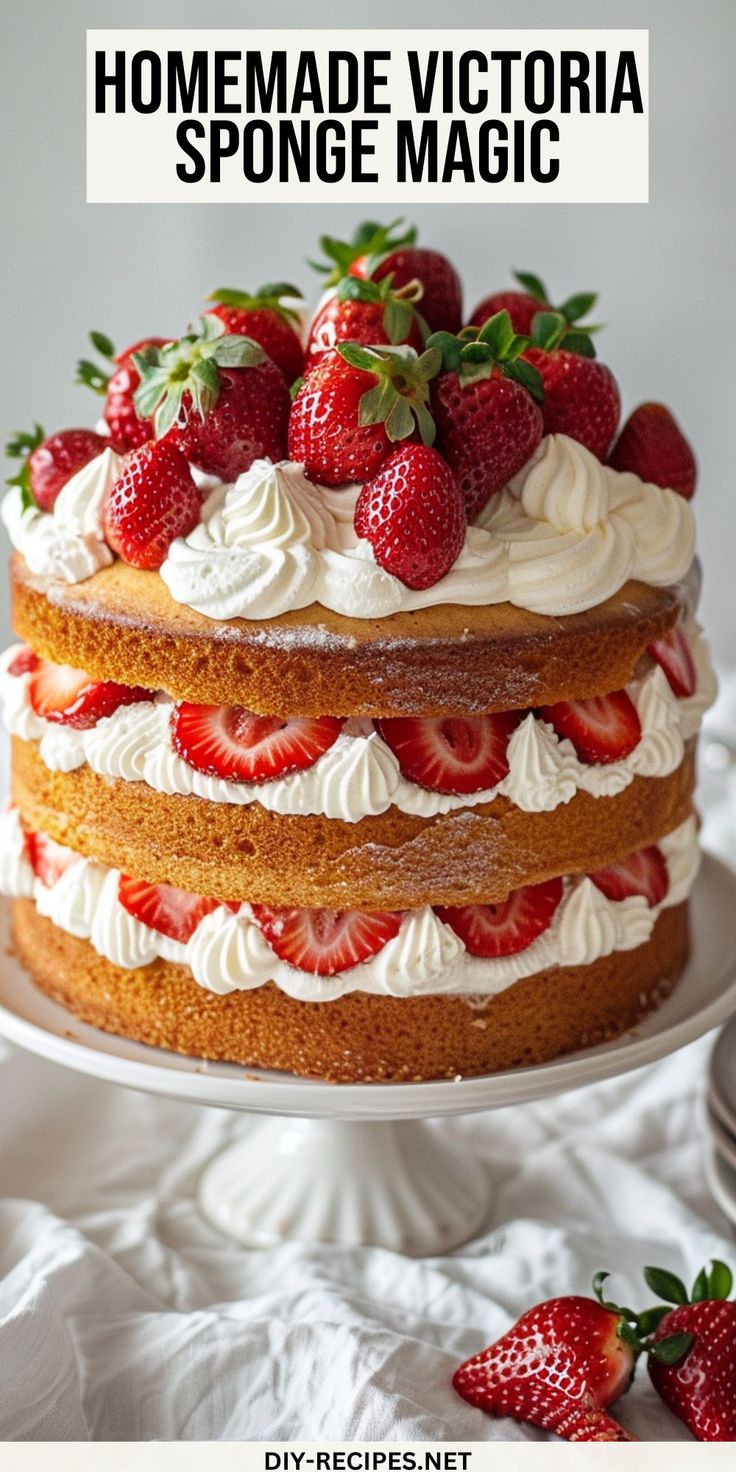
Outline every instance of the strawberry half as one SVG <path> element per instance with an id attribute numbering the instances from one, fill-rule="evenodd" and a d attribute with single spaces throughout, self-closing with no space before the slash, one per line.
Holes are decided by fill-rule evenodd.
<path id="1" fill-rule="evenodd" d="M 549 927 L 563 894 L 562 878 L 554 878 L 541 884 L 525 886 L 512 892 L 504 903 L 458 907 L 434 907 L 438 917 L 452 928 L 472 955 L 486 958 L 507 956 L 523 951 Z"/>
<path id="2" fill-rule="evenodd" d="M 25 835 L 25 846 L 27 855 L 35 876 L 48 888 L 53 887 L 67 869 L 80 860 L 82 856 L 65 846 L 58 843 L 43 832 L 27 831 Z"/>
<path id="3" fill-rule="evenodd" d="M 507 753 L 508 743 L 519 719 L 518 712 L 509 712 L 470 718 L 387 718 L 376 722 L 380 735 L 397 757 L 402 774 L 410 780 L 427 789 L 450 794 L 472 793 L 492 788 L 508 774 L 509 768 Z"/>
<path id="4" fill-rule="evenodd" d="M 230 781 L 268 781 L 311 766 L 334 744 L 344 725 L 344 719 L 329 717 L 294 717 L 285 719 L 258 715 L 240 706 L 212 706 L 181 702 L 176 706 L 172 716 L 172 740 L 177 753 L 196 770 Z"/>
<path id="5" fill-rule="evenodd" d="M 614 901 L 620 901 L 632 896 L 643 896 L 652 909 L 663 902 L 669 890 L 669 877 L 666 861 L 659 847 L 652 845 L 640 850 L 617 864 L 592 872 L 588 876 L 607 898 Z"/>
<path id="6" fill-rule="evenodd" d="M 154 693 L 141 687 L 132 687 L 110 681 L 93 681 L 84 671 L 39 659 L 31 670 L 28 691 L 31 707 L 36 715 L 48 721 L 82 730 L 91 728 L 101 719 L 112 714 L 119 706 L 153 700 Z"/>
<path id="7" fill-rule="evenodd" d="M 548 1300 L 527 1311 L 499 1340 L 460 1366 L 453 1376 L 453 1387 L 466 1401 L 494 1416 L 508 1416 L 551 1431 L 569 1441 L 634 1441 L 605 1409 L 626 1391 L 633 1377 L 637 1348 L 632 1347 L 633 1334 L 619 1309 L 579 1296 L 566 1296 Z"/>
<path id="8" fill-rule="evenodd" d="M 694 695 L 697 685 L 697 675 L 692 653 L 682 628 L 676 625 L 669 633 L 648 646 L 647 652 L 664 671 L 671 689 L 677 698 L 686 698 Z"/>
<path id="9" fill-rule="evenodd" d="M 609 458 L 609 464 L 617 470 L 633 472 L 643 480 L 674 491 L 688 499 L 693 495 L 696 485 L 697 467 L 693 451 L 670 411 L 662 404 L 652 402 L 641 405 L 633 411 L 624 425 Z"/>
<path id="10" fill-rule="evenodd" d="M 558 735 L 571 741 L 581 761 L 594 764 L 609 764 L 623 759 L 633 751 L 641 739 L 641 726 L 635 706 L 624 689 L 609 694 L 576 701 L 564 701 L 540 708 L 539 715 L 551 724 Z"/>
<path id="11" fill-rule="evenodd" d="M 160 933 L 176 941 L 186 943 L 204 917 L 218 907 L 219 901 L 163 884 L 151 884 L 122 874 L 119 881 L 118 897 L 122 906 L 131 916 Z"/>
<path id="12" fill-rule="evenodd" d="M 296 968 L 319 975 L 330 976 L 352 968 L 376 954 L 399 932 L 402 914 L 390 912 L 338 911 L 327 909 L 286 909 L 254 904 L 251 909 L 260 929 L 277 956 Z"/>
<path id="13" fill-rule="evenodd" d="M 39 665 L 39 659 L 29 646 L 23 645 L 18 648 L 7 667 L 7 673 L 14 677 L 18 677 L 31 672 Z"/>

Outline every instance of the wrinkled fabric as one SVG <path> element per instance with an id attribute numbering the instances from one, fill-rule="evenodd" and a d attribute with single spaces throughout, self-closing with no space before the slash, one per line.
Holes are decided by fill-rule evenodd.
<path id="1" fill-rule="evenodd" d="M 658 1262 L 690 1280 L 713 1255 L 736 1263 L 732 1231 L 708 1193 L 703 1176 L 702 1092 L 711 1037 L 634 1074 L 536 1104 L 434 1124 L 445 1139 L 472 1142 L 477 1172 L 488 1182 L 489 1214 L 479 1237 L 444 1258 L 412 1260 L 390 1252 L 290 1244 L 263 1252 L 235 1246 L 206 1224 L 195 1206 L 198 1177 L 207 1160 L 249 1125 L 247 1118 L 148 1096 L 97 1082 L 0 1044 L 0 1439 L 65 1440 L 233 1439 L 499 1441 L 545 1438 L 534 1429 L 486 1417 L 455 1396 L 449 1383 L 454 1366 L 498 1335 L 532 1302 L 563 1292 L 587 1292 L 595 1269 L 612 1270 L 611 1294 L 644 1306 L 642 1265 Z M 644 1440 L 687 1440 L 687 1434 L 661 1405 L 643 1368 L 618 1410 L 622 1423 Z M 725 854 L 736 854 L 735 780 L 711 777 L 704 783 L 707 843 Z M 716 712 L 722 732 L 734 702 Z"/>

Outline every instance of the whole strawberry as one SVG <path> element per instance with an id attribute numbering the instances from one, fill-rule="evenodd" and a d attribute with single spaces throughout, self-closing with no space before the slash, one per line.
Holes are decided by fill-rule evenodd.
<path id="1" fill-rule="evenodd" d="M 134 355 L 145 355 L 166 345 L 167 339 L 153 337 L 140 340 L 117 354 L 110 339 L 100 332 L 91 332 L 90 342 L 101 356 L 113 365 L 112 375 L 106 373 L 88 359 L 81 359 L 77 366 L 77 381 L 104 396 L 103 417 L 109 429 L 111 440 L 117 450 L 122 452 L 134 449 L 153 437 L 153 426 L 150 420 L 141 418 L 136 409 L 134 396 L 140 382 L 140 374 L 134 362 Z"/>
<path id="2" fill-rule="evenodd" d="M 378 564 L 414 590 L 433 586 L 449 571 L 462 549 L 466 531 L 462 494 L 452 471 L 439 453 L 428 445 L 407 442 L 394 450 L 383 463 L 376 476 L 364 485 L 356 503 L 354 523 L 358 536 L 369 540 Z"/>
<path id="3" fill-rule="evenodd" d="M 450 261 L 440 252 L 415 245 L 416 231 L 414 227 L 402 229 L 404 221 L 398 219 L 385 226 L 366 221 L 359 227 L 351 241 L 345 242 L 328 237 L 321 237 L 320 245 L 328 259 L 328 264 L 315 264 L 317 269 L 327 274 L 327 285 L 334 285 L 345 273 L 379 282 L 391 274 L 395 290 L 404 287 L 418 279 L 423 286 L 422 313 L 431 331 L 459 332 L 462 321 L 462 297 L 460 280 Z"/>
<path id="4" fill-rule="evenodd" d="M 19 432 L 6 446 L 6 454 L 11 458 L 22 459 L 24 463 L 17 475 L 9 480 L 8 484 L 20 487 L 27 504 L 35 503 L 42 511 L 51 512 L 61 489 L 73 475 L 108 448 L 108 440 L 91 430 L 84 428 L 65 429 L 45 439 L 41 425 L 36 424 L 32 433 Z"/>
<path id="5" fill-rule="evenodd" d="M 453 1377 L 453 1387 L 467 1402 L 497 1416 L 507 1415 L 550 1431 L 569 1441 L 634 1441 L 606 1410 L 627 1390 L 633 1375 L 637 1350 L 624 1313 L 587 1297 L 565 1296 L 546 1301 L 526 1312 L 502 1338 L 460 1366 Z"/>
<path id="6" fill-rule="evenodd" d="M 531 457 L 543 434 L 543 414 L 533 395 L 541 395 L 541 381 L 535 369 L 520 356 L 530 339 L 515 334 L 508 313 L 503 311 L 487 321 L 481 329 L 466 328 L 460 335 L 434 334 L 429 346 L 440 348 L 444 368 L 433 381 L 431 395 L 438 447 L 455 473 L 461 487 L 468 519 L 475 517 L 491 497 L 511 479 Z"/>
<path id="7" fill-rule="evenodd" d="M 725 1264 L 714 1260 L 708 1272 L 705 1268 L 698 1274 L 690 1296 L 681 1281 L 674 1274 L 654 1268 L 645 1268 L 644 1275 L 648 1286 L 659 1296 L 676 1307 L 650 1310 L 650 1317 L 659 1320 L 650 1341 L 648 1368 L 651 1380 L 661 1398 L 699 1441 L 736 1441 L 736 1302 L 729 1300 L 734 1276 Z"/>
<path id="8" fill-rule="evenodd" d="M 286 283 L 275 283 L 261 286 L 257 292 L 252 294 L 228 288 L 220 288 L 210 294 L 208 300 L 217 304 L 207 308 L 206 315 L 221 320 L 226 333 L 247 336 L 260 345 L 266 353 L 279 368 L 289 386 L 302 375 L 304 354 L 299 333 L 301 322 L 300 312 L 293 307 L 284 305 L 284 299 L 299 300 L 301 295 L 297 287 Z"/>
<path id="9" fill-rule="evenodd" d="M 625 423 L 609 457 L 609 464 L 617 470 L 633 472 L 645 481 L 677 492 L 687 499 L 691 498 L 696 487 L 697 468 L 693 451 L 670 411 L 663 404 L 648 402 L 635 409 Z"/>
<path id="10" fill-rule="evenodd" d="M 471 324 L 481 326 L 499 311 L 507 310 L 516 333 L 530 336 L 535 315 L 541 311 L 555 311 L 564 317 L 570 327 L 579 322 L 592 308 L 597 300 L 597 294 L 588 292 L 578 293 L 568 298 L 558 308 L 551 305 L 548 291 L 538 276 L 528 272 L 514 271 L 514 277 L 523 290 L 506 290 L 494 293 L 481 301 L 475 309 L 470 319 Z M 587 325 L 583 328 L 575 329 L 589 333 L 595 329 Z"/>
<path id="11" fill-rule="evenodd" d="M 257 459 L 266 458 L 276 461 L 285 458 L 290 399 L 283 375 L 259 344 L 240 334 L 226 334 L 223 323 L 213 315 L 203 317 L 197 330 L 153 353 L 148 351 L 134 359 L 142 380 L 134 398 L 138 414 L 153 419 L 156 437 L 171 436 L 189 461 L 225 481 L 233 481 Z"/>
<path id="12" fill-rule="evenodd" d="M 534 319 L 531 344 L 524 353 L 525 359 L 537 369 L 542 379 L 544 394 L 542 409 L 545 433 L 566 435 L 583 444 L 602 461 L 606 459 L 618 424 L 620 413 L 620 396 L 617 382 L 609 369 L 595 359 L 592 341 L 583 330 L 570 332 L 566 319 L 559 313 L 539 312 Z"/>
<path id="13" fill-rule="evenodd" d="M 173 540 L 192 531 L 199 520 L 201 500 L 187 461 L 179 448 L 170 440 L 150 441 L 126 457 L 120 478 L 109 490 L 103 509 L 103 523 L 105 538 L 109 545 L 124 561 L 138 568 L 153 569 L 161 565 Z"/>
<path id="14" fill-rule="evenodd" d="M 330 487 L 371 480 L 388 456 L 394 444 L 418 433 L 426 443 L 434 439 L 434 424 L 428 409 L 430 379 L 440 366 L 440 351 L 430 349 L 419 356 L 412 347 L 366 346 L 349 342 L 326 354 L 306 376 L 292 404 L 287 448 L 291 459 L 304 464 L 307 476 Z"/>
<path id="15" fill-rule="evenodd" d="M 347 276 L 338 283 L 336 291 L 318 311 L 311 325 L 306 352 L 306 368 L 310 368 L 339 343 L 349 341 L 365 344 L 409 344 L 421 353 L 427 333 L 425 324 L 415 308 L 422 295 L 422 286 L 417 280 L 398 290 L 393 289 L 393 278 L 389 275 L 379 282 Z"/>

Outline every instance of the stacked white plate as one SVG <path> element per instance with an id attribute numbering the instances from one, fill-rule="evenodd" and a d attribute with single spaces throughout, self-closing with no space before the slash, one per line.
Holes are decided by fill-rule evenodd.
<path id="1" fill-rule="evenodd" d="M 706 1123 L 709 1137 L 705 1163 L 706 1176 L 712 1194 L 726 1216 L 736 1224 L 736 1015 L 725 1027 L 718 1038 L 711 1056 L 706 1097 Z"/>

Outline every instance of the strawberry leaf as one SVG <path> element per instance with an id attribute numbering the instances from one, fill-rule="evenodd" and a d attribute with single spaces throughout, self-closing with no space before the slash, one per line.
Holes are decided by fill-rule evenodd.
<path id="1" fill-rule="evenodd" d="M 567 324 L 565 318 L 559 313 L 550 310 L 536 313 L 532 322 L 531 341 L 532 345 L 550 352 L 559 346 L 567 330 Z"/>
<path id="2" fill-rule="evenodd" d="M 406 399 L 399 395 L 395 399 L 385 421 L 386 431 L 389 439 L 393 441 L 399 441 L 411 435 L 414 429 L 414 418 L 409 404 Z"/>
<path id="3" fill-rule="evenodd" d="M 598 298 L 596 293 L 589 292 L 575 294 L 567 299 L 558 309 L 570 324 L 576 322 L 593 308 Z"/>
<path id="4" fill-rule="evenodd" d="M 677 1305 L 686 1305 L 689 1301 L 687 1291 L 681 1280 L 674 1274 L 666 1270 L 655 1267 L 645 1267 L 643 1276 L 647 1285 L 655 1294 L 666 1302 Z"/>
<path id="5" fill-rule="evenodd" d="M 693 1343 L 694 1335 L 690 1333 L 683 1333 L 665 1337 L 649 1347 L 649 1354 L 657 1361 L 665 1365 L 674 1365 L 684 1358 Z"/>
<path id="6" fill-rule="evenodd" d="M 637 1322 L 640 1334 L 643 1338 L 647 1338 L 654 1333 L 662 1321 L 671 1310 L 668 1305 L 659 1305 L 643 1311 L 638 1316 Z"/>
<path id="7" fill-rule="evenodd" d="M 115 361 L 115 349 L 113 343 L 107 335 L 98 331 L 94 330 L 89 333 L 89 339 L 93 346 L 100 355 L 111 362 Z"/>
<path id="8" fill-rule="evenodd" d="M 524 289 L 528 294 L 544 305 L 548 305 L 549 298 L 546 289 L 540 279 L 535 275 L 531 273 L 519 271 L 514 271 L 514 276 L 516 280 Z"/>
<path id="9" fill-rule="evenodd" d="M 211 355 L 211 360 L 222 367 L 247 367 L 254 366 L 265 361 L 266 355 L 263 349 L 253 340 L 243 335 L 237 334 L 232 334 L 218 340 Z"/>
<path id="10" fill-rule="evenodd" d="M 692 1287 L 690 1297 L 690 1302 L 695 1303 L 705 1301 L 710 1297 L 709 1288 L 709 1278 L 705 1268 L 702 1268 L 699 1272 Z"/>
<path id="11" fill-rule="evenodd" d="M 725 1300 L 729 1299 L 733 1285 L 733 1273 L 727 1265 L 718 1260 L 713 1260 L 711 1264 L 711 1270 L 708 1276 L 708 1298 L 715 1300 Z"/>
<path id="12" fill-rule="evenodd" d="M 77 363 L 75 383 L 89 388 L 99 395 L 106 395 L 110 376 L 106 374 L 96 365 L 88 359 L 80 359 Z"/>
<path id="13" fill-rule="evenodd" d="M 184 389 L 184 384 L 180 383 L 173 386 L 166 394 L 155 416 L 155 425 L 157 437 L 162 438 L 177 421 L 179 416 Z M 138 400 L 136 395 L 136 406 L 138 409 Z"/>
<path id="14" fill-rule="evenodd" d="M 490 347 L 493 357 L 497 361 L 501 361 L 507 356 L 515 337 L 510 315 L 507 310 L 502 310 L 491 317 L 485 322 L 479 332 L 477 341 Z"/>
<path id="15" fill-rule="evenodd" d="M 542 376 L 535 366 L 520 358 L 504 364 L 504 370 L 506 374 L 527 389 L 537 402 L 542 402 L 544 397 L 544 388 Z"/>
<path id="16" fill-rule="evenodd" d="M 560 345 L 566 350 L 587 358 L 596 358 L 596 352 L 595 345 L 587 332 L 569 331 L 564 336 Z"/>

